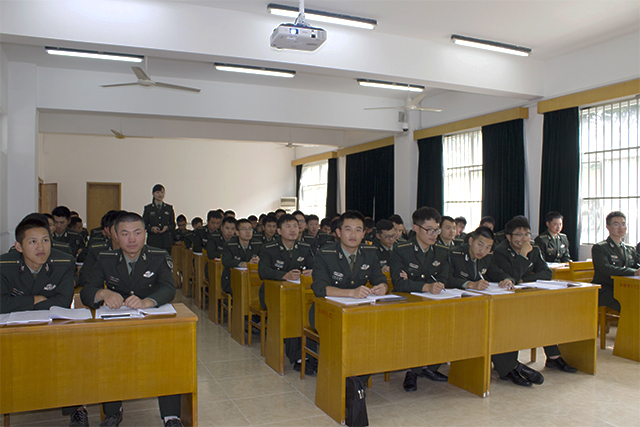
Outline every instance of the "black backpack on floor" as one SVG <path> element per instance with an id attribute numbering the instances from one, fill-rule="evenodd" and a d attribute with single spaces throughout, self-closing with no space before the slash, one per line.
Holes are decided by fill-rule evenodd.
<path id="1" fill-rule="evenodd" d="M 366 406 L 365 383 L 358 377 L 346 377 L 346 401 L 345 422 L 348 427 L 363 427 L 369 425 Z"/>

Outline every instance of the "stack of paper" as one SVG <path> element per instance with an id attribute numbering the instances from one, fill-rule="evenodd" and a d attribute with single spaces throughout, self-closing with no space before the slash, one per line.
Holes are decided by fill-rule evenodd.
<path id="1" fill-rule="evenodd" d="M 484 290 L 470 289 L 468 289 L 469 292 L 473 292 L 491 295 L 508 294 L 513 293 L 513 291 L 511 290 L 507 290 L 506 288 L 502 288 L 496 283 L 490 283 L 489 287 Z"/>
<path id="2" fill-rule="evenodd" d="M 170 304 L 166 304 L 156 308 L 132 309 L 124 306 L 118 309 L 112 309 L 106 306 L 103 306 L 96 310 L 96 319 L 118 319 L 137 318 L 141 318 L 147 315 L 167 315 L 176 314 L 174 307 Z"/>
<path id="3" fill-rule="evenodd" d="M 54 306 L 49 309 L 50 319 L 86 320 L 93 318 L 91 312 L 88 308 L 76 309 L 70 309 Z"/>
<path id="4" fill-rule="evenodd" d="M 546 289 L 551 290 L 567 288 L 569 284 L 565 282 L 539 280 L 535 282 L 533 282 L 527 283 L 531 286 L 540 289 Z"/>
<path id="5" fill-rule="evenodd" d="M 549 262 L 547 264 L 549 268 L 558 268 L 567 267 L 570 265 L 567 263 L 559 263 Z"/>
<path id="6" fill-rule="evenodd" d="M 415 295 L 431 299 L 438 300 L 450 299 L 457 298 L 461 298 L 464 291 L 459 289 L 446 289 L 437 294 L 433 294 L 429 292 L 425 292 L 421 293 L 417 292 L 412 292 L 412 295 Z"/>
<path id="7" fill-rule="evenodd" d="M 328 300 L 334 301 L 346 305 L 356 305 L 371 304 L 376 302 L 376 300 L 379 300 L 387 302 L 394 300 L 401 301 L 407 298 L 397 295 L 391 295 L 384 295 L 380 296 L 376 295 L 370 295 L 365 298 L 338 297 L 329 297 L 331 296 L 324 297 Z"/>
<path id="8" fill-rule="evenodd" d="M 48 323 L 54 319 L 86 320 L 92 318 L 90 310 L 85 308 L 83 309 L 69 309 L 55 306 L 47 310 L 35 310 L 15 312 L 0 315 L 0 325 L 23 325 L 44 323 Z"/>
<path id="9" fill-rule="evenodd" d="M 49 311 L 41 310 L 32 310 L 30 311 L 12 312 L 9 316 L 6 323 L 8 325 L 22 325 L 44 323 L 50 323 Z"/>

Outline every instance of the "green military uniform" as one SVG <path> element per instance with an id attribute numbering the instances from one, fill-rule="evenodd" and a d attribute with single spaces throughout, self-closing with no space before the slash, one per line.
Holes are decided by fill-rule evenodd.
<path id="1" fill-rule="evenodd" d="M 307 230 L 305 230 L 302 236 L 302 240 L 310 245 L 312 253 L 315 255 L 316 252 L 318 248 L 318 235 L 314 236 L 310 235 Z"/>
<path id="2" fill-rule="evenodd" d="M 189 230 L 181 231 L 178 227 L 171 232 L 173 244 L 180 242 L 185 242 L 186 236 L 193 233 Z"/>
<path id="3" fill-rule="evenodd" d="M 79 277 L 78 286 L 85 286 L 89 279 L 92 270 L 99 256 L 100 252 L 113 250 L 111 238 L 107 240 L 100 240 L 96 242 L 90 244 L 86 251 L 87 255 L 81 268 L 79 273 Z"/>
<path id="4" fill-rule="evenodd" d="M 220 259 L 225 246 L 227 242 L 219 231 L 212 234 L 208 237 L 207 242 L 205 248 L 207 251 L 207 255 L 209 259 Z"/>
<path id="5" fill-rule="evenodd" d="M 87 246 L 89 238 L 89 234 L 88 230 L 84 227 L 83 226 L 80 233 L 79 233 L 83 239 L 85 244 L 85 246 Z"/>
<path id="6" fill-rule="evenodd" d="M 535 244 L 539 247 L 545 261 L 549 263 L 565 263 L 571 260 L 569 249 L 569 242 L 567 237 L 565 234 L 559 233 L 557 237 L 553 237 L 548 230 L 535 237 Z"/>
<path id="7" fill-rule="evenodd" d="M 184 244 L 186 248 L 190 249 L 193 247 L 195 239 L 195 232 L 192 230 L 188 230 L 184 235 Z"/>
<path id="8" fill-rule="evenodd" d="M 466 289 L 466 283 L 470 281 L 475 282 L 483 279 L 489 282 L 500 282 L 506 279 L 510 279 L 517 283 L 514 279 L 496 265 L 491 254 L 487 255 L 481 259 L 472 260 L 469 250 L 469 244 L 452 247 L 449 252 L 450 276 L 447 286 L 449 288 L 455 288 Z"/>
<path id="9" fill-rule="evenodd" d="M 232 292 L 230 278 L 230 269 L 236 267 L 240 266 L 241 263 L 250 261 L 253 256 L 258 256 L 262 247 L 262 241 L 258 239 L 251 239 L 246 248 L 242 247 L 237 236 L 234 236 L 224 245 L 221 257 L 222 263 L 224 267 L 221 278 L 221 286 L 223 291 L 231 294 Z"/>
<path id="10" fill-rule="evenodd" d="M 317 248 L 321 248 L 328 244 L 336 242 L 335 241 L 335 239 L 333 235 L 328 233 L 321 232 L 320 231 L 316 237 L 317 243 Z"/>
<path id="11" fill-rule="evenodd" d="M 398 244 L 396 241 L 392 246 L 391 249 L 387 249 L 381 242 L 379 239 L 375 238 L 372 246 L 376 248 L 376 252 L 378 259 L 380 267 L 381 268 L 388 266 L 390 267 L 391 256 L 393 251 L 397 248 Z"/>
<path id="12" fill-rule="evenodd" d="M 374 242 L 376 239 L 376 234 L 375 227 L 370 233 L 366 233 L 363 238 L 363 244 L 366 242 L 371 242 L 369 243 L 374 244 Z"/>
<path id="13" fill-rule="evenodd" d="M 437 236 L 439 237 L 436 240 L 436 244 L 446 247 L 449 249 L 450 249 L 455 246 L 456 246 L 456 244 L 455 240 L 452 240 L 450 244 L 447 245 L 442 239 L 441 236 Z"/>
<path id="14" fill-rule="evenodd" d="M 505 230 L 501 230 L 499 231 L 494 233 L 494 248 L 502 242 L 507 240 Z"/>
<path id="15" fill-rule="evenodd" d="M 102 232 L 104 230 L 100 227 L 96 227 L 98 228 L 91 229 L 89 235 L 89 242 L 93 242 L 95 238 L 96 239 L 101 240 L 105 240 L 106 238 Z"/>
<path id="16" fill-rule="evenodd" d="M 207 226 L 203 226 L 198 228 L 194 231 L 193 244 L 193 253 L 201 253 L 207 248 L 208 240 L 215 235 L 220 233 L 220 230 L 210 231 Z"/>
<path id="17" fill-rule="evenodd" d="M 254 235 L 254 238 L 260 238 L 263 244 L 264 245 L 275 242 L 278 237 L 278 235 L 276 232 L 271 238 L 267 238 L 265 234 L 263 233 L 259 234 L 261 235 Z"/>
<path id="18" fill-rule="evenodd" d="M 495 262 L 497 266 L 512 277 L 518 282 L 532 282 L 538 280 L 551 280 L 553 274 L 547 264 L 542 257 L 540 249 L 532 242 L 532 249 L 526 257 L 519 254 L 512 248 L 509 241 L 506 240 L 494 247 L 493 253 Z"/>
<path id="19" fill-rule="evenodd" d="M 161 205 L 156 205 L 154 201 L 144 207 L 143 216 L 147 231 L 147 245 L 163 249 L 170 253 L 173 244 L 172 231 L 176 228 L 175 213 L 172 205 L 163 202 Z M 152 233 L 152 227 L 156 227 L 163 229 L 166 226 L 168 230 L 161 233 Z"/>
<path id="20" fill-rule="evenodd" d="M 176 291 L 172 273 L 173 264 L 171 258 L 166 251 L 145 245 L 135 263 L 132 276 L 129 273 L 126 258 L 121 250 L 106 251 L 100 252 L 96 263 L 90 274 L 88 282 L 81 291 L 81 297 L 83 304 L 89 307 L 98 308 L 103 301 L 95 301 L 96 293 L 106 285 L 107 289 L 118 293 L 125 299 L 134 294 L 141 299 L 149 298 L 156 302 L 156 306 L 169 303 L 173 300 Z M 180 416 L 180 395 L 158 397 L 161 417 L 172 416 L 170 415 Z M 111 415 L 117 412 L 121 406 L 121 402 L 111 402 L 103 405 L 105 415 Z M 115 343 L 118 339 L 114 337 Z"/>
<path id="21" fill-rule="evenodd" d="M 68 228 L 59 236 L 56 232 L 52 232 L 52 240 L 68 244 L 71 248 L 74 258 L 78 256 L 79 251 L 84 248 L 84 241 L 80 235 L 76 232 Z"/>
<path id="22" fill-rule="evenodd" d="M 599 292 L 599 305 L 608 307 L 616 311 L 620 311 L 620 304 L 614 297 L 613 286 L 614 282 L 611 276 L 633 276 L 640 266 L 640 257 L 637 251 L 630 245 L 622 243 L 619 246 L 610 236 L 604 241 L 602 241 L 592 246 L 592 257 L 594 268 L 594 276 L 592 283 L 600 284 L 601 288 Z"/>
<path id="23" fill-rule="evenodd" d="M 74 283 L 75 261 L 71 255 L 52 249 L 49 258 L 37 273 L 32 273 L 24 260 L 23 254 L 16 250 L 0 255 L 0 273 L 1 277 L 0 294 L 0 313 L 8 313 L 16 311 L 37 310 L 47 310 L 53 306 L 69 308 L 73 299 Z M 34 304 L 34 295 L 41 295 L 48 298 L 44 301 Z"/>

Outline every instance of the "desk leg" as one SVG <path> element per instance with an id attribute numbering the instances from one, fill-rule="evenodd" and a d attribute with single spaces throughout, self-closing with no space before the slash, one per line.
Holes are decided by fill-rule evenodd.
<path id="1" fill-rule="evenodd" d="M 239 292 L 234 292 L 234 304 L 233 308 L 231 312 L 232 320 L 231 324 L 230 331 L 231 336 L 234 340 L 242 345 L 245 345 L 245 318 L 244 305 Z"/>
<path id="2" fill-rule="evenodd" d="M 185 394 L 181 395 L 181 420 L 185 426 L 191 426 L 195 427 L 198 426 L 198 416 L 197 393 L 190 394 Z"/>
<path id="3" fill-rule="evenodd" d="M 595 338 L 582 341 L 560 344 L 558 346 L 561 352 L 563 358 L 568 364 L 577 368 L 579 370 L 594 375 L 596 374 L 597 342 L 598 340 Z"/>
<path id="4" fill-rule="evenodd" d="M 468 391 L 481 397 L 487 397 L 489 394 L 490 370 L 490 358 L 486 357 L 480 357 L 476 358 L 451 362 L 448 382 L 451 384 Z"/>
<path id="5" fill-rule="evenodd" d="M 10 414 L 4 414 L 3 418 L 4 426 L 5 427 L 9 427 L 10 425 Z"/>
<path id="6" fill-rule="evenodd" d="M 284 375 L 284 342 L 282 326 L 282 303 L 279 290 L 272 285 L 265 283 L 265 302 L 267 306 L 269 319 L 269 324 L 266 336 L 265 363 L 278 374 Z"/>
<path id="7" fill-rule="evenodd" d="M 615 298 L 620 302 L 621 308 L 613 351 L 613 355 L 624 358 L 640 362 L 640 312 L 639 308 L 640 302 L 638 284 L 625 282 L 624 286 L 617 277 L 615 280 L 614 291 Z"/>
<path id="8" fill-rule="evenodd" d="M 323 303 L 321 308 L 316 304 L 316 326 L 321 340 L 316 385 L 315 404 L 338 423 L 344 425 L 345 419 L 346 389 L 346 368 L 343 362 L 344 343 L 341 329 L 342 323 L 342 314 L 340 309 Z"/>

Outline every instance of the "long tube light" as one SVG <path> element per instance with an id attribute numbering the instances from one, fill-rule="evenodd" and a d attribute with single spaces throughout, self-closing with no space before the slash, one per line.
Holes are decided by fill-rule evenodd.
<path id="1" fill-rule="evenodd" d="M 322 22 L 348 26 L 366 29 L 374 29 L 377 25 L 377 21 L 373 19 L 365 18 L 310 9 L 305 8 L 304 11 L 306 20 Z M 299 13 L 298 7 L 271 3 L 267 5 L 267 9 L 270 14 L 294 18 L 298 17 Z"/>
<path id="2" fill-rule="evenodd" d="M 382 81 L 366 79 L 357 79 L 358 84 L 362 86 L 388 89 L 405 91 L 416 92 L 421 92 L 426 88 L 423 86 L 415 85 L 399 83 Z"/>
<path id="3" fill-rule="evenodd" d="M 53 55 L 77 57 L 84 58 L 99 59 L 120 61 L 129 62 L 142 62 L 144 58 L 143 56 L 122 54 L 105 52 L 91 51 L 73 49 L 50 47 L 45 47 L 46 52 Z"/>
<path id="4" fill-rule="evenodd" d="M 455 34 L 451 36 L 451 41 L 455 44 L 472 47 L 521 56 L 530 56 L 532 49 L 525 47 L 492 41 L 468 37 Z"/>
<path id="5" fill-rule="evenodd" d="M 244 73 L 269 76 L 289 78 L 293 78 L 296 73 L 294 70 L 277 69 L 270 68 L 258 67 L 246 66 L 222 63 L 214 63 L 214 65 L 217 70 L 224 71 Z"/>

